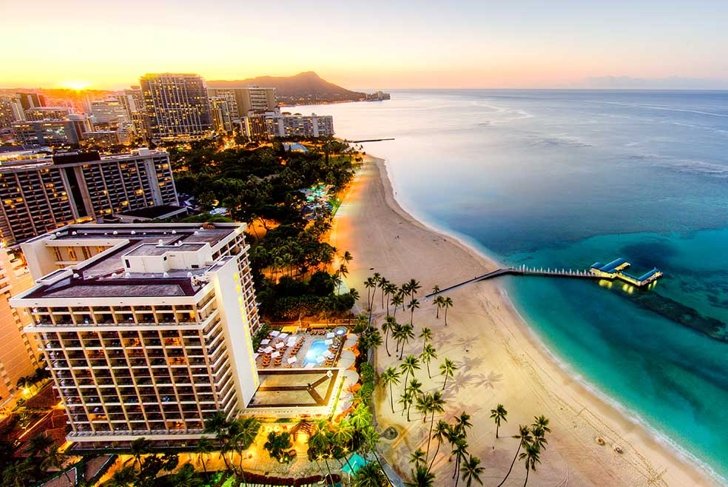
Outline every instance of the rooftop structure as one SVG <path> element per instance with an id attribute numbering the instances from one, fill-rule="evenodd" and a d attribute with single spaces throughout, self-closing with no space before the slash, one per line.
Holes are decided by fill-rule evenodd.
<path id="1" fill-rule="evenodd" d="M 84 153 L 78 152 L 59 154 L 41 159 L 24 157 L 0 162 L 0 238 L 8 245 L 15 244 L 73 222 L 92 221 L 127 211 L 168 204 L 179 205 L 167 152 L 140 149 L 127 154 L 101 157 L 95 152 Z"/>
<path id="2" fill-rule="evenodd" d="M 128 442 L 141 437 L 158 441 L 193 440 L 203 436 L 204 420 L 219 409 L 231 416 L 248 405 L 259 385 L 251 336 L 260 327 L 244 235 L 244 224 L 180 224 L 72 225 L 22 244 L 36 286 L 10 300 L 14 306 L 28 308 L 33 322 L 25 330 L 37 335 L 69 418 L 69 441 L 108 445 Z"/>

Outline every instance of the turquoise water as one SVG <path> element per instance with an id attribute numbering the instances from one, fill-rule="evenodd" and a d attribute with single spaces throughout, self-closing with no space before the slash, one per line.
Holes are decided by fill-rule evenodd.
<path id="1" fill-rule="evenodd" d="M 342 471 L 350 475 L 356 474 L 359 469 L 368 463 L 367 460 L 357 453 L 355 453 L 350 456 L 348 460 L 343 467 Z"/>
<path id="2" fill-rule="evenodd" d="M 309 350 L 306 353 L 304 359 L 304 366 L 308 364 L 320 365 L 325 359 L 324 355 L 328 350 L 328 346 L 326 345 L 324 340 L 316 340 L 311 343 Z"/>
<path id="3" fill-rule="evenodd" d="M 728 92 L 470 91 L 406 91 L 393 93 L 392 101 L 310 107 L 312 111 L 334 115 L 338 135 L 353 139 L 396 137 L 395 141 L 366 144 L 365 149 L 387 159 L 398 200 L 416 216 L 460 236 L 506 264 L 583 268 L 623 256 L 641 268 L 659 267 L 667 274 L 649 294 L 627 293 L 618 284 L 607 289 L 592 282 L 533 278 L 512 278 L 507 281 L 508 290 L 522 314 L 552 352 L 580 376 L 724 477 L 728 476 L 728 353 L 724 326 L 728 316 Z"/>

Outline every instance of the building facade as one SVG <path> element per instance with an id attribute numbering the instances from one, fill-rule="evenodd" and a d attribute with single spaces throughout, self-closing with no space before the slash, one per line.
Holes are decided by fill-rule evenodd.
<path id="1" fill-rule="evenodd" d="M 0 167 L 0 238 L 7 245 L 16 244 L 73 222 L 93 221 L 122 212 L 154 206 L 179 204 L 168 155 L 164 152 L 141 149 L 127 154 L 101 158 L 97 152 L 57 154 L 51 158 L 5 161 Z"/>
<path id="2" fill-rule="evenodd" d="M 64 120 L 71 114 L 71 110 L 67 107 L 33 107 L 25 110 L 25 120 L 30 121 L 59 120 Z"/>
<path id="3" fill-rule="evenodd" d="M 242 224 L 149 224 L 95 225 L 81 224 L 66 227 L 21 245 L 37 285 L 11 300 L 14 306 L 28 308 L 33 322 L 25 330 L 36 335 L 67 413 L 70 430 L 67 440 L 106 446 L 129 442 L 142 437 L 154 441 L 184 441 L 202 438 L 205 420 L 219 410 L 232 417 L 249 403 L 260 383 L 254 359 L 252 337 L 260 325 Z"/>
<path id="4" fill-rule="evenodd" d="M 208 95 L 215 97 L 223 97 L 229 100 L 233 120 L 240 121 L 252 111 L 259 112 L 273 111 L 277 107 L 276 88 L 252 87 L 235 87 L 233 88 L 208 88 Z"/>
<path id="5" fill-rule="evenodd" d="M 255 114 L 250 114 L 244 118 L 242 125 L 246 136 L 252 139 L 261 139 L 262 127 L 265 127 L 265 134 L 267 138 L 280 137 L 329 137 L 334 135 L 333 117 L 329 115 L 322 116 L 314 114 L 308 115 L 282 113 L 278 111 Z"/>
<path id="6" fill-rule="evenodd" d="M 203 80 L 200 76 L 192 74 L 165 74 L 148 74 L 143 76 L 140 81 L 144 107 L 146 129 L 150 139 L 154 141 L 177 140 L 194 140 L 210 136 L 213 128 L 207 92 Z"/>
<path id="7" fill-rule="evenodd" d="M 18 141 L 28 147 L 42 147 L 46 146 L 53 147 L 73 146 L 79 144 L 82 134 L 79 132 L 77 124 L 70 120 L 43 120 L 39 121 L 25 121 L 15 122 L 11 125 Z"/>
<path id="8" fill-rule="evenodd" d="M 213 127 L 216 132 L 231 132 L 233 129 L 233 106 L 227 97 L 219 96 L 210 96 L 209 98 L 211 113 L 213 121 Z"/>
<path id="9" fill-rule="evenodd" d="M 22 377 L 31 375 L 40 366 L 38 348 L 32 337 L 23 332 L 23 328 L 29 323 L 30 319 L 24 310 L 11 307 L 9 303 L 11 296 L 30 288 L 33 283 L 32 279 L 22 260 L 18 257 L 19 253 L 0 246 L 0 342 L 2 346 L 0 350 L 0 407 L 11 404 L 18 391 L 17 386 L 18 380 Z"/>

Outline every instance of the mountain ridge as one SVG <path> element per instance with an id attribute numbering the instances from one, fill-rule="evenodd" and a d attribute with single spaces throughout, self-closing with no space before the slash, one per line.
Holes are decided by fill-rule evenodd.
<path id="1" fill-rule="evenodd" d="M 276 94 L 279 101 L 284 104 L 304 104 L 329 103 L 366 100 L 367 94 L 350 90 L 325 80 L 313 71 L 307 71 L 291 76 L 262 76 L 240 80 L 212 80 L 207 82 L 207 86 L 211 88 L 227 88 L 245 86 L 271 87 L 276 88 Z"/>

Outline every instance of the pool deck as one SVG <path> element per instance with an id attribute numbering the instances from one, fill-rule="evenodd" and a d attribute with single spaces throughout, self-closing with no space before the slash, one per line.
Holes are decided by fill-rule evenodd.
<path id="1" fill-rule="evenodd" d="M 342 327 L 333 327 L 329 329 L 315 329 L 300 331 L 296 333 L 284 333 L 279 330 L 272 330 L 262 342 L 256 353 L 256 364 L 259 371 L 282 369 L 329 368 L 336 367 L 347 338 L 350 334 L 337 334 L 333 329 Z M 323 343 L 325 347 L 322 354 L 311 349 L 312 345 L 318 342 Z"/>

